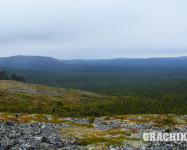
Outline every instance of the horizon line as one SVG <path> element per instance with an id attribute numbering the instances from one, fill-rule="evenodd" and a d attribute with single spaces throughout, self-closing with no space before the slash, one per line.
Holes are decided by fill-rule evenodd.
<path id="1" fill-rule="evenodd" d="M 52 58 L 58 60 L 62 60 L 66 61 L 71 60 L 104 60 L 119 59 L 156 59 L 161 58 L 159 59 L 164 58 L 176 58 L 187 57 L 186 55 L 180 56 L 166 56 L 150 57 L 121 57 L 107 58 L 103 58 L 87 59 L 78 58 L 72 59 L 59 59 L 51 56 L 39 55 L 14 55 L 10 56 L 3 56 L 5 57 L 0 56 L 0 58 L 4 58 L 19 57 L 41 57 Z"/>

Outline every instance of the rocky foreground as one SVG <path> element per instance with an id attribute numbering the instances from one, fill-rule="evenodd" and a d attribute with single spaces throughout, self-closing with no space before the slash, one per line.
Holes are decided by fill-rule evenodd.
<path id="1" fill-rule="evenodd" d="M 142 137 L 143 133 L 155 132 L 180 133 L 187 133 L 187 127 L 186 120 L 187 116 L 172 116 L 168 117 L 159 115 L 137 115 L 105 117 L 93 118 L 65 118 L 46 115 L 26 115 L 10 114 L 0 113 L 0 150 L 38 150 L 42 149 L 46 150 L 50 149 L 69 150 L 103 149 L 114 150 L 169 150 L 173 149 L 178 150 L 186 150 L 187 146 L 186 142 L 143 142 Z M 173 118 L 171 121 L 171 117 Z"/>
<path id="2" fill-rule="evenodd" d="M 58 124 L 48 123 L 41 123 L 37 122 L 29 123 L 13 123 L 10 119 L 9 121 L 2 123 L 1 121 L 0 126 L 0 149 L 3 150 L 9 150 L 7 149 L 14 150 L 30 150 L 51 149 L 55 149 L 59 148 L 70 149 L 79 149 L 79 146 L 76 145 L 76 140 L 74 139 L 65 140 L 61 139 L 61 134 L 59 131 L 60 127 L 62 127 L 62 126 Z"/>

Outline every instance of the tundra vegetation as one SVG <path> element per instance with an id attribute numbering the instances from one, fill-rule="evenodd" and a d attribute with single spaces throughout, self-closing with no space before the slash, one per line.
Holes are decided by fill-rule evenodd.
<path id="1" fill-rule="evenodd" d="M 187 114 L 187 100 L 187 94 L 186 90 L 187 88 L 187 84 L 184 82 L 162 86 L 154 87 L 154 92 L 152 92 L 153 89 L 144 90 L 135 92 L 128 95 L 108 96 L 109 95 L 95 94 L 95 93 L 72 89 L 51 87 L 34 84 L 29 84 L 15 81 L 1 80 L 0 83 L 0 111 L 3 112 L 28 113 L 39 113 L 52 114 L 60 116 L 91 116 L 89 117 L 97 116 L 110 115 L 133 114 Z"/>
<path id="2" fill-rule="evenodd" d="M 15 81 L 1 80 L 0 83 L 0 111 L 3 112 L 28 113 L 39 113 L 52 114 L 60 116 L 89 116 L 93 118 L 93 116 L 113 115 L 130 114 L 186 114 L 187 100 L 186 102 L 187 95 L 186 88 L 186 84 L 182 82 L 173 85 L 167 85 L 170 87 L 164 87 L 165 90 L 162 91 L 162 87 L 154 87 L 155 92 L 153 93 L 149 90 L 145 90 L 144 92 L 136 93 L 126 96 L 109 96 L 83 91 L 64 88 L 66 89 L 45 86 L 34 84 L 29 84 Z"/>

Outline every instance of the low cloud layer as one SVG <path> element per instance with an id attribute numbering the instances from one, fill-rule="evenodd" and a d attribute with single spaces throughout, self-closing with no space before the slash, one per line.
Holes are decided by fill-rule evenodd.
<path id="1" fill-rule="evenodd" d="M 85 59 L 106 58 L 129 57 L 155 57 L 182 56 L 187 55 L 187 0 L 111 0 L 26 0 L 7 0 L 5 1 L 0 1 L 0 57 L 16 55 L 38 55 L 49 56 L 61 59 Z"/>

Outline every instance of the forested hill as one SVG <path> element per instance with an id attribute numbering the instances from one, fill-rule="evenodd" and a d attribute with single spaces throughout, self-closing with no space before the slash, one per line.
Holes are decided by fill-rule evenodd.
<path id="1" fill-rule="evenodd" d="M 163 69 L 168 68 L 166 69 L 178 68 L 187 69 L 187 57 L 165 58 L 154 58 L 142 59 L 138 58 L 130 59 L 124 58 L 112 59 L 108 59 L 86 60 L 60 60 L 49 57 L 35 56 L 13 56 L 11 57 L 1 57 L 0 60 L 0 67 L 3 67 L 14 68 L 32 70 L 60 72 L 70 71 L 89 71 L 87 72 L 94 71 L 94 72 L 119 71 L 127 70 L 130 68 L 142 69 L 143 68 L 158 68 Z"/>
<path id="2" fill-rule="evenodd" d="M 0 66 L 0 70 L 7 71 L 8 75 L 13 74 L 24 77 L 28 83 L 35 83 L 39 84 L 65 88 L 70 88 L 94 92 L 108 96 L 112 98 L 115 97 L 116 99 L 104 104 L 100 103 L 103 99 L 95 105 L 90 105 L 83 108 L 75 107 L 75 109 L 70 111 L 73 113 L 79 112 L 80 115 L 93 115 L 98 116 L 102 115 L 125 114 L 159 113 L 173 113 L 186 114 L 187 100 L 187 57 L 173 58 L 131 59 L 94 60 L 73 60 L 63 61 L 45 57 L 34 57 L 14 56 L 16 57 L 5 58 L 1 58 Z M 55 110 L 55 114 L 65 110 Z M 65 111 L 70 115 L 69 109 Z M 87 96 L 84 103 L 87 104 Z M 7 109 L 6 111 L 15 111 L 13 110 Z M 21 69 L 15 69 L 17 68 L 23 68 Z"/>

